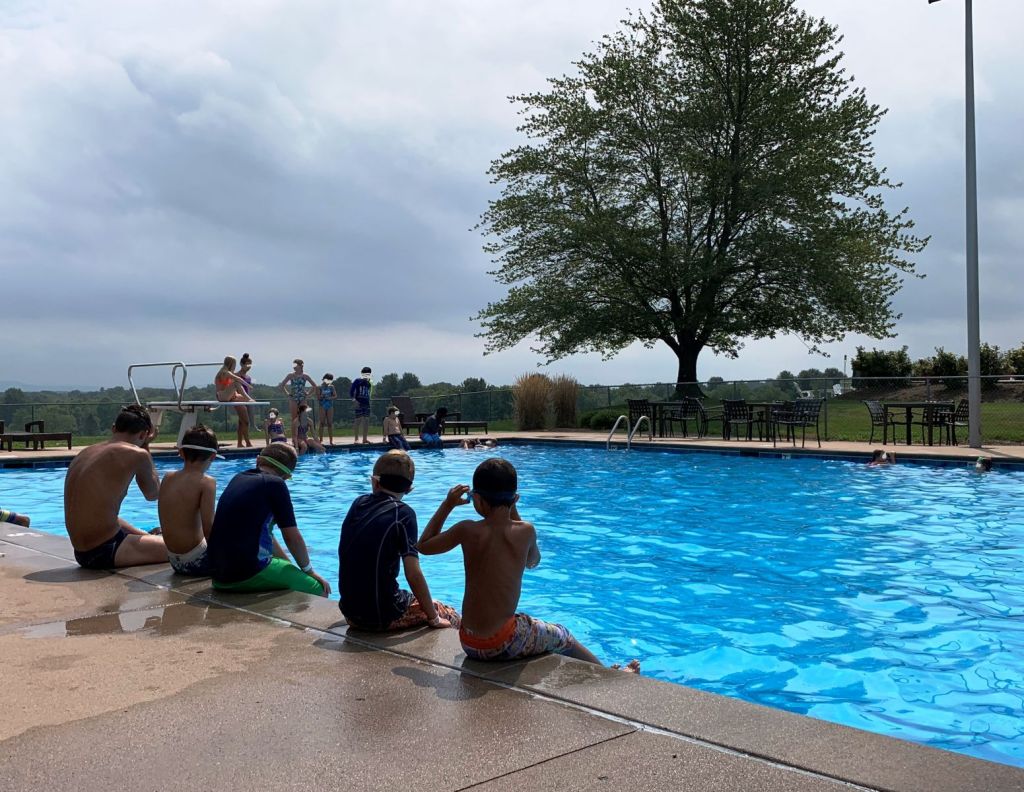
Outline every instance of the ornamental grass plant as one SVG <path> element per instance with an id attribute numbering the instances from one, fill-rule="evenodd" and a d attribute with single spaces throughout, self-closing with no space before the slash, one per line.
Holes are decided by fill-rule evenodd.
<path id="1" fill-rule="evenodd" d="M 537 430 L 544 429 L 546 425 L 552 386 L 550 378 L 543 374 L 531 373 L 518 376 L 512 387 L 514 412 L 516 422 L 518 430 Z"/>
<path id="2" fill-rule="evenodd" d="M 577 424 L 577 408 L 579 392 L 579 384 L 575 378 L 565 375 L 555 375 L 551 380 L 551 392 L 555 426 L 562 428 L 575 428 Z"/>

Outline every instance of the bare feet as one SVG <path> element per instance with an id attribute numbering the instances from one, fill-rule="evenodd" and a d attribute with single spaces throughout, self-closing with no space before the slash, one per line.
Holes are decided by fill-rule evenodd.
<path id="1" fill-rule="evenodd" d="M 639 660 L 633 658 L 624 668 L 618 663 L 611 665 L 611 668 L 617 670 L 624 670 L 626 673 L 641 674 L 641 668 Z"/>

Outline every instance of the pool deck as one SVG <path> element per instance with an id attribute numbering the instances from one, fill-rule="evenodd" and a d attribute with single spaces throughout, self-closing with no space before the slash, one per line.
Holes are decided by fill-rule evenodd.
<path id="1" fill-rule="evenodd" d="M 182 578 L 162 564 L 101 574 L 76 567 L 68 540 L 0 522 L 0 650 L 4 703 L 0 725 L 0 789 L 200 789 L 519 790 L 661 790 L 799 792 L 858 789 L 920 792 L 1024 790 L 1024 771 L 667 683 L 551 656 L 515 663 L 481 664 L 466 659 L 453 630 L 421 630 L 389 635 L 349 632 L 334 602 L 296 593 L 234 594 L 213 591 L 207 580 Z"/>

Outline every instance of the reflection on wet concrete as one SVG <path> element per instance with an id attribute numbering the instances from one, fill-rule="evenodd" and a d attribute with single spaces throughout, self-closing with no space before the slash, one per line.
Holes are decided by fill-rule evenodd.
<path id="1" fill-rule="evenodd" d="M 217 605 L 198 601 L 191 601 L 162 607 L 133 611 L 117 612 L 34 625 L 22 628 L 18 633 L 29 638 L 61 638 L 94 635 L 107 635 L 141 633 L 162 636 L 176 635 L 198 626 L 219 627 L 234 623 L 262 621 L 259 617 Z"/>

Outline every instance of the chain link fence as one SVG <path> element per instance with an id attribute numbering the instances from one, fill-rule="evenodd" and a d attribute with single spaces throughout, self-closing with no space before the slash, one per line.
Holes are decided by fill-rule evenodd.
<path id="1" fill-rule="evenodd" d="M 953 408 L 967 396 L 967 378 L 962 376 L 939 377 L 873 378 L 795 378 L 791 380 L 713 380 L 697 383 L 659 383 L 579 386 L 576 427 L 607 431 L 619 414 L 628 414 L 627 400 L 672 401 L 684 395 L 701 397 L 706 407 L 714 407 L 725 399 L 744 399 L 755 402 L 783 402 L 803 398 L 822 398 L 822 439 L 867 441 L 871 433 L 871 421 L 863 401 L 896 402 L 939 402 Z M 80 436 L 100 436 L 107 433 L 124 400 L 94 402 L 29 402 L 0 404 L 0 418 L 10 430 L 19 431 L 30 421 L 43 420 L 47 431 L 70 431 Z M 982 377 L 982 438 L 986 444 L 1024 444 L 1024 377 L 992 377 Z M 493 429 L 516 429 L 514 396 L 512 388 L 494 388 L 481 391 L 409 396 L 416 412 L 429 413 L 441 406 L 461 414 L 462 420 L 487 421 Z M 205 415 L 202 421 L 227 437 L 234 434 L 237 419 L 230 405 Z M 336 400 L 333 425 L 340 430 L 353 425 L 353 403 L 347 399 Z M 391 398 L 373 398 L 371 432 L 376 430 L 386 413 Z M 182 417 L 170 411 L 164 415 L 161 434 L 176 434 Z M 265 398 L 287 419 L 290 401 L 284 397 Z M 251 431 L 254 436 L 261 434 L 266 407 L 256 408 L 256 422 Z M 163 395 L 147 394 L 144 399 L 167 398 Z M 318 413 L 317 401 L 309 400 Z"/>

